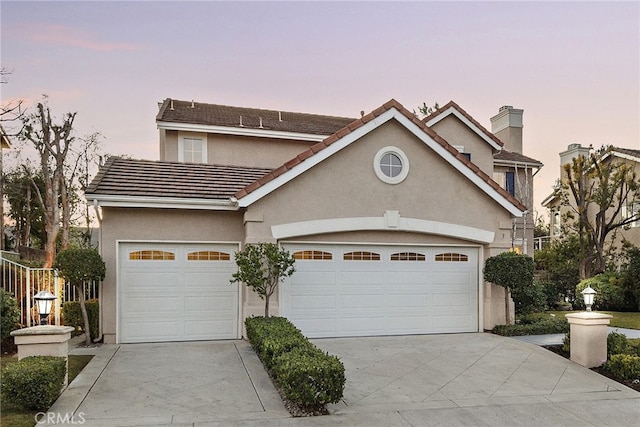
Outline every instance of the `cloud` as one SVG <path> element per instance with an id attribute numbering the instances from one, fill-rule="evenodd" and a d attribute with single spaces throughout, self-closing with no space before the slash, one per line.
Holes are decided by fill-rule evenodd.
<path id="1" fill-rule="evenodd" d="M 116 43 L 97 40 L 95 36 L 86 31 L 80 29 L 57 24 L 39 24 L 25 30 L 27 37 L 30 41 L 72 46 L 97 51 L 106 52 L 119 51 L 123 50 L 128 51 L 133 51 L 141 49 L 141 46 L 129 43 Z"/>

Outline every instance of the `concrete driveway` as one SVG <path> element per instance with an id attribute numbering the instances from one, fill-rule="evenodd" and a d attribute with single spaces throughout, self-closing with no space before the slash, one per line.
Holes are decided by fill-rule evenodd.
<path id="1" fill-rule="evenodd" d="M 190 426 L 471 426 L 635 426 L 640 416 L 640 394 L 533 344 L 489 334 L 442 335 L 328 339 L 312 340 L 322 349 L 340 357 L 345 364 L 347 380 L 343 401 L 330 407 L 331 416 L 304 418 L 290 418 L 257 357 L 245 341 L 123 345 L 105 345 L 97 349 L 75 349 L 76 353 L 95 351 L 96 356 L 50 409 L 50 413 L 82 415 L 83 424 L 89 426 L 179 425 Z"/>

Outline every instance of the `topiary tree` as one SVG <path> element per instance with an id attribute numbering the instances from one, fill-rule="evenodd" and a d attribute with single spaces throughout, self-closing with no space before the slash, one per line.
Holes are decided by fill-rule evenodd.
<path id="1" fill-rule="evenodd" d="M 294 264 L 295 260 L 288 251 L 279 249 L 278 246 L 272 243 L 260 243 L 245 246 L 244 250 L 236 253 L 235 258 L 238 268 L 238 272 L 233 274 L 231 283 L 243 282 L 255 292 L 265 301 L 265 317 L 269 317 L 269 299 L 276 289 L 278 284 L 295 272 Z"/>
<path id="2" fill-rule="evenodd" d="M 20 314 L 16 300 L 10 293 L 0 288 L 0 331 L 2 340 L 10 336 L 10 332 L 16 329 L 19 327 L 18 323 Z"/>
<path id="3" fill-rule="evenodd" d="M 505 306 L 506 324 L 510 324 L 509 305 L 509 291 L 516 290 L 522 287 L 529 287 L 533 286 L 534 272 L 534 262 L 532 258 L 526 255 L 521 255 L 514 252 L 505 252 L 498 255 L 488 258 L 485 263 L 484 272 L 484 280 L 495 284 L 505 288 Z"/>
<path id="4" fill-rule="evenodd" d="M 87 346 L 91 344 L 90 324 L 87 313 L 85 302 L 84 284 L 88 281 L 103 280 L 106 272 L 106 267 L 104 262 L 101 257 L 95 249 L 86 249 L 74 248 L 61 251 L 55 258 L 54 267 L 59 270 L 61 276 L 75 287 L 78 294 L 84 326 L 86 341 Z"/>

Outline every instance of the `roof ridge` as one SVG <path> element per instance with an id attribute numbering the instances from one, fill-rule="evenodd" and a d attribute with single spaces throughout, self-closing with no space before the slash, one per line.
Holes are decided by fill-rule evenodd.
<path id="1" fill-rule="evenodd" d="M 195 102 L 197 104 L 235 109 L 250 110 L 267 112 L 276 113 L 281 113 L 303 115 L 318 117 L 323 117 L 341 119 L 355 119 L 352 117 L 340 116 L 324 114 L 303 112 L 294 111 L 279 109 L 273 109 L 250 107 L 246 107 L 215 103 Z M 190 104 L 195 101 L 180 100 L 169 98 L 164 102 L 172 100 L 175 103 L 183 103 Z"/>

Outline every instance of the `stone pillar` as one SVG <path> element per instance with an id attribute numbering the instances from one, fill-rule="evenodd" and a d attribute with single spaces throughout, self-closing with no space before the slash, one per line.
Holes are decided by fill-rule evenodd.
<path id="1" fill-rule="evenodd" d="M 12 331 L 11 333 L 18 348 L 18 360 L 31 356 L 47 356 L 64 357 L 67 362 L 67 372 L 68 370 L 68 350 L 71 333 L 75 328 L 68 326 L 41 325 Z M 65 387 L 67 383 L 68 371 L 65 377 Z"/>
<path id="2" fill-rule="evenodd" d="M 601 365 L 607 361 L 607 344 L 608 326 L 612 317 L 613 316 L 594 312 L 579 312 L 565 315 L 570 325 L 570 359 L 575 362 L 588 368 L 596 367 Z"/>

